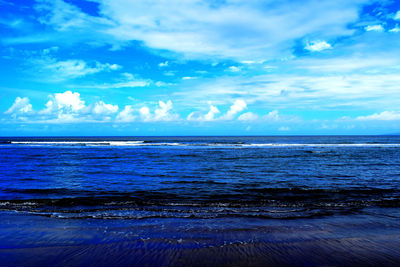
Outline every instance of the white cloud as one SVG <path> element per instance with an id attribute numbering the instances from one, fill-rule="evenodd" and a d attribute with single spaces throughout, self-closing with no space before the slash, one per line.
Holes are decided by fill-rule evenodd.
<path id="1" fill-rule="evenodd" d="M 47 15 L 39 18 L 39 20 L 42 24 L 46 24 L 54 26 L 57 30 L 64 31 L 70 28 L 78 28 L 84 25 L 90 17 L 81 12 L 80 12 L 79 8 L 60 0 L 54 0 L 52 4 L 50 1 L 38 1 L 38 4 L 34 7 L 38 11 L 48 11 Z"/>
<path id="2" fill-rule="evenodd" d="M 133 74 L 125 72 L 125 73 L 120 74 L 127 80 L 134 80 L 134 78 L 135 78 Z"/>
<path id="3" fill-rule="evenodd" d="M 267 65 L 263 66 L 264 69 L 269 70 L 277 69 L 277 67 L 275 66 L 270 65 Z"/>
<path id="4" fill-rule="evenodd" d="M 205 121 L 204 118 L 204 116 L 200 113 L 201 112 L 196 111 L 192 112 L 188 115 L 186 119 L 189 121 Z"/>
<path id="5" fill-rule="evenodd" d="M 181 80 L 190 80 L 197 79 L 197 77 L 185 76 L 181 78 L 183 79 Z"/>
<path id="6" fill-rule="evenodd" d="M 313 52 L 317 52 L 322 51 L 328 49 L 332 49 L 332 46 L 328 43 L 325 41 L 313 41 L 307 44 L 305 48 L 305 49 Z"/>
<path id="7" fill-rule="evenodd" d="M 393 18 L 395 20 L 400 20 L 400 10 L 396 12 Z"/>
<path id="8" fill-rule="evenodd" d="M 400 28 L 397 24 L 396 27 L 393 28 L 389 30 L 389 32 L 393 32 L 396 33 L 400 32 Z"/>
<path id="9" fill-rule="evenodd" d="M 120 68 L 119 65 L 106 63 L 104 64 L 97 62 L 92 66 L 89 66 L 85 61 L 81 60 L 68 60 L 64 61 L 60 61 L 48 64 L 43 68 L 51 70 L 61 75 L 66 78 L 74 78 L 89 75 L 87 74 L 92 74 L 106 70 L 116 70 Z"/>
<path id="10" fill-rule="evenodd" d="M 138 80 L 134 81 L 127 81 L 112 83 L 99 84 L 89 85 L 80 85 L 81 88 L 86 88 L 105 89 L 109 89 L 128 88 L 141 87 L 145 87 L 150 85 L 150 81 L 144 80 Z"/>
<path id="11" fill-rule="evenodd" d="M 244 60 L 240 61 L 240 63 L 245 64 L 260 64 L 264 63 L 264 60 L 256 60 L 258 61 L 254 60 Z"/>
<path id="12" fill-rule="evenodd" d="M 146 80 L 140 79 L 136 79 L 134 75 L 130 73 L 122 73 L 122 78 L 116 79 L 116 82 L 112 83 L 95 84 L 89 85 L 76 85 L 76 87 L 84 88 L 103 89 L 112 89 L 125 88 L 144 87 L 149 86 L 152 82 L 151 80 L 147 79 Z"/>
<path id="13" fill-rule="evenodd" d="M 326 59 L 320 59 L 312 58 L 302 59 L 296 60 L 291 63 L 298 69 L 303 69 L 319 73 L 323 72 L 325 73 L 345 73 L 349 76 L 348 72 L 356 71 L 361 74 L 363 70 L 379 69 L 383 69 L 392 67 L 400 64 L 400 60 L 396 58 L 378 54 L 375 55 L 370 55 L 367 57 L 353 56 L 341 57 L 337 57 Z"/>
<path id="14" fill-rule="evenodd" d="M 88 122 L 97 122 L 108 121 L 112 118 L 110 116 L 118 112 L 118 105 L 107 104 L 103 101 L 99 101 L 91 105 L 86 105 L 84 100 L 82 100 L 80 94 L 77 92 L 65 91 L 67 92 L 49 95 L 49 99 L 45 106 L 45 108 L 39 111 L 33 122 L 52 123 Z"/>
<path id="15" fill-rule="evenodd" d="M 76 92 L 72 93 L 71 91 L 67 91 L 63 93 L 55 93 L 54 95 L 50 95 L 50 100 L 46 103 L 46 107 L 45 109 L 40 111 L 41 114 L 50 114 L 55 113 L 55 112 L 59 114 L 66 113 L 77 113 L 85 108 L 85 102 L 80 98 L 80 94 Z"/>
<path id="16" fill-rule="evenodd" d="M 117 115 L 116 120 L 118 122 L 122 122 L 126 123 L 127 122 L 131 122 L 135 120 L 136 118 L 135 114 L 134 116 L 133 113 L 134 111 L 131 105 L 126 105 L 122 111 Z"/>
<path id="17" fill-rule="evenodd" d="M 22 97 L 17 97 L 14 102 L 13 104 L 8 110 L 3 113 L 8 114 L 10 114 L 14 119 L 18 118 L 20 119 L 24 119 L 25 117 L 22 116 L 26 115 L 33 113 L 32 104 L 31 106 L 29 98 L 25 97 L 21 98 Z"/>
<path id="18" fill-rule="evenodd" d="M 117 64 L 111 64 L 107 63 L 102 65 L 106 68 L 109 68 L 111 70 L 117 70 L 121 68 L 121 66 Z"/>
<path id="19" fill-rule="evenodd" d="M 36 9 L 42 14 L 41 22 L 52 27 L 64 35 L 69 32 L 73 39 L 81 38 L 89 43 L 90 38 L 96 35 L 95 44 L 111 44 L 117 49 L 133 40 L 138 40 L 148 47 L 181 53 L 188 57 L 220 57 L 244 60 L 255 60 L 266 59 L 284 54 L 289 55 L 296 39 L 318 34 L 321 38 L 327 38 L 350 35 L 355 31 L 348 28 L 348 24 L 357 21 L 360 7 L 363 3 L 368 3 L 368 0 L 348 1 L 344 0 L 330 1 L 318 1 L 310 0 L 293 2 L 289 1 L 280 1 L 276 3 L 272 1 L 229 1 L 219 2 L 217 7 L 209 1 L 183 1 L 177 0 L 152 2 L 151 4 L 139 1 L 121 0 L 98 0 L 100 16 L 90 16 L 71 4 L 66 3 L 60 0 L 54 1 L 42 0 Z M 81 34 L 71 34 L 77 32 Z"/>
<path id="20" fill-rule="evenodd" d="M 109 115 L 113 114 L 117 112 L 119 108 L 118 105 L 106 104 L 102 101 L 98 101 L 100 102 L 95 103 L 93 110 L 94 115 L 95 114 L 102 115 Z"/>
<path id="21" fill-rule="evenodd" d="M 247 112 L 243 114 L 238 117 L 238 120 L 245 121 L 253 121 L 258 119 L 260 117 L 256 114 L 251 112 Z"/>
<path id="22" fill-rule="evenodd" d="M 272 122 L 282 121 L 291 122 L 298 121 L 298 119 L 297 117 L 287 116 L 280 116 L 278 110 L 273 110 L 267 114 L 260 117 L 260 116 L 256 114 L 251 112 L 247 112 L 238 117 L 238 120 L 247 121 L 252 121 L 259 120 L 263 121 Z"/>
<path id="23" fill-rule="evenodd" d="M 162 62 L 157 65 L 160 67 L 167 67 L 169 63 L 168 61 L 164 61 L 166 62 Z"/>
<path id="24" fill-rule="evenodd" d="M 17 97 L 14 103 L 8 110 L 3 113 L 10 114 L 13 118 L 26 121 L 27 118 L 23 115 L 29 115 L 30 123 L 67 123 L 90 122 L 109 122 L 114 118 L 116 122 L 130 122 L 134 121 L 139 117 L 141 121 L 145 122 L 166 121 L 176 121 L 180 119 L 178 114 L 173 112 L 173 105 L 171 100 L 165 101 L 158 101 L 158 105 L 154 108 L 154 114 L 147 106 L 143 106 L 139 109 L 135 108 L 131 105 L 126 105 L 123 110 L 118 113 L 119 108 L 118 105 L 108 104 L 103 101 L 98 101 L 87 106 L 78 92 L 65 91 L 67 92 L 49 95 L 49 99 L 45 105 L 45 108 L 37 112 L 33 112 L 32 106 L 27 97 Z"/>
<path id="25" fill-rule="evenodd" d="M 172 83 L 167 83 L 162 81 L 158 81 L 154 83 L 157 87 L 163 87 L 175 85 Z"/>
<path id="26" fill-rule="evenodd" d="M 162 101 L 159 101 L 159 107 L 156 109 L 155 110 L 154 120 L 159 121 L 168 121 L 175 120 L 177 119 L 177 115 L 171 113 L 173 106 L 172 102 L 169 99 L 166 103 Z"/>
<path id="27" fill-rule="evenodd" d="M 147 106 L 143 106 L 145 107 L 140 108 L 139 111 L 141 118 L 144 121 L 150 121 L 152 120 L 152 116 L 150 112 L 150 110 Z"/>
<path id="28" fill-rule="evenodd" d="M 231 66 L 227 69 L 231 72 L 237 72 L 241 71 L 241 68 L 236 66 Z"/>
<path id="29" fill-rule="evenodd" d="M 384 121 L 400 120 L 400 112 L 396 111 L 384 111 L 380 113 L 375 113 L 371 115 L 364 116 L 360 116 L 356 118 L 356 120 L 365 121 L 377 120 Z"/>
<path id="30" fill-rule="evenodd" d="M 291 8 L 289 9 L 286 2 L 278 4 L 262 4 L 255 1 L 242 1 L 228 2 L 215 8 L 205 2 L 183 2 L 179 1 L 157 2 L 150 6 L 131 2 L 126 0 L 112 1 L 105 0 L 102 4 L 103 12 L 119 22 L 123 26 L 109 30 L 115 36 L 142 40 L 150 47 L 170 50 L 183 53 L 189 56 L 195 54 L 204 54 L 240 58 L 269 57 L 278 50 L 288 48 L 292 40 L 316 32 L 324 32 L 327 36 L 325 29 L 330 27 L 332 35 L 341 34 L 346 35 L 350 33 L 345 24 L 356 20 L 358 4 L 345 1 L 312 1 L 313 8 L 309 10 L 307 3 L 290 2 Z M 333 14 L 341 17 L 335 19 Z"/>
<path id="31" fill-rule="evenodd" d="M 204 120 L 209 121 L 211 121 L 215 119 L 215 115 L 219 114 L 220 112 L 218 108 L 210 104 L 210 108 L 208 113 L 204 116 Z"/>
<path id="32" fill-rule="evenodd" d="M 219 109 L 210 103 L 209 111 L 207 114 L 203 115 L 200 113 L 196 111 L 191 113 L 187 116 L 187 120 L 198 121 L 203 121 L 224 120 L 230 120 L 234 119 L 235 116 L 242 111 L 247 108 L 247 105 L 245 101 L 240 99 L 237 99 L 230 107 L 230 109 L 223 115 L 219 117 L 215 117 L 216 115 L 220 113 Z"/>
<path id="33" fill-rule="evenodd" d="M 188 115 L 187 120 L 192 121 L 212 121 L 216 119 L 215 116 L 220 113 L 219 109 L 211 104 L 210 104 L 209 108 L 209 112 L 203 116 L 198 112 L 193 112 Z"/>
<path id="34" fill-rule="evenodd" d="M 97 61 L 91 62 L 89 63 L 83 60 L 78 59 L 58 60 L 44 53 L 40 58 L 31 58 L 29 61 L 38 72 L 43 74 L 44 78 L 51 81 L 60 81 L 77 78 L 105 71 L 113 71 L 118 70 L 122 68 L 120 65 L 107 63 L 101 63 Z M 34 73 L 37 75 L 38 73 Z"/>
<path id="35" fill-rule="evenodd" d="M 384 29 L 382 25 L 369 25 L 364 28 L 367 31 L 376 31 L 380 32 L 385 30 Z"/>
<path id="36" fill-rule="evenodd" d="M 190 90 L 175 93 L 174 97 L 188 106 L 199 105 L 207 101 L 222 101 L 232 101 L 236 98 L 245 98 L 247 103 L 251 103 L 253 108 L 263 109 L 267 106 L 272 109 L 311 110 L 329 109 L 342 107 L 346 108 L 370 110 L 385 106 L 391 109 L 397 108 L 400 104 L 399 99 L 392 97 L 399 94 L 400 75 L 395 67 L 400 65 L 400 60 L 395 57 L 390 58 L 385 57 L 380 60 L 367 58 L 351 65 L 356 58 L 350 58 L 346 60 L 335 60 L 331 62 L 326 60 L 309 62 L 290 62 L 295 67 L 301 67 L 314 66 L 306 72 L 294 71 L 290 74 L 283 73 L 263 75 L 218 77 L 211 80 L 204 79 L 193 85 Z M 341 70 L 341 63 L 345 69 L 347 62 L 352 68 Z M 386 70 L 381 73 L 371 72 L 375 69 Z M 361 69 L 364 71 L 350 72 L 355 69 Z M 324 62 L 330 67 L 324 70 Z"/>
<path id="37" fill-rule="evenodd" d="M 179 115 L 172 112 L 173 108 L 173 105 L 171 100 L 166 101 L 168 102 L 159 101 L 158 103 L 158 107 L 156 107 L 153 114 L 147 106 L 144 106 L 139 109 L 139 112 L 141 120 L 146 122 L 151 121 L 172 121 L 179 120 Z"/>
<path id="38" fill-rule="evenodd" d="M 270 112 L 266 115 L 262 117 L 267 120 L 278 121 L 280 118 L 278 110 L 274 110 Z"/>
<path id="39" fill-rule="evenodd" d="M 236 100 L 235 100 L 234 104 L 233 104 L 225 115 L 221 116 L 221 119 L 228 120 L 229 120 L 233 119 L 235 115 L 247 108 L 247 105 L 245 101 L 240 99 Z"/>
<path id="40" fill-rule="evenodd" d="M 177 71 L 166 71 L 162 73 L 166 76 L 175 76 L 176 72 Z"/>
<path id="41" fill-rule="evenodd" d="M 52 95 L 49 95 L 50 100 L 45 104 L 46 108 L 38 112 L 41 116 L 40 119 L 45 122 L 52 122 L 56 123 L 61 122 L 61 123 L 66 122 L 74 122 L 87 121 L 88 119 L 87 115 L 90 114 L 90 109 L 86 106 L 84 101 L 80 97 L 80 93 L 76 92 L 67 91 L 63 93 L 56 93 Z"/>
<path id="42" fill-rule="evenodd" d="M 290 127 L 286 126 L 282 126 L 277 130 L 282 131 L 290 131 Z"/>

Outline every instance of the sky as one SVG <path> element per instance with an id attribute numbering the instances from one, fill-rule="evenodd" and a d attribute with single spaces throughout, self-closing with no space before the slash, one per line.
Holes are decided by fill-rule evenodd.
<path id="1" fill-rule="evenodd" d="M 400 133 L 400 1 L 340 0 L 263 0 L 152 0 L 144 1 L 122 0 L 0 0 L 0 136 L 89 136 L 237 135 L 291 135 L 390 134 Z"/>

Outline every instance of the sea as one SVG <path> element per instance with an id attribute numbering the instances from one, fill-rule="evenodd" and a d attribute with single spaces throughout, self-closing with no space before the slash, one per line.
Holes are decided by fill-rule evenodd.
<path id="1" fill-rule="evenodd" d="M 65 265 L 66 258 L 71 265 L 115 265 L 120 264 L 158 266 L 196 265 L 201 266 L 273 266 L 318 266 L 323 265 L 344 266 L 384 264 L 388 266 L 400 266 L 400 140 L 400 136 L 227 136 L 167 137 L 0 137 L 0 259 L 8 265 L 18 265 L 23 261 L 29 264 Z M 42 251 L 53 247 L 52 253 Z"/>

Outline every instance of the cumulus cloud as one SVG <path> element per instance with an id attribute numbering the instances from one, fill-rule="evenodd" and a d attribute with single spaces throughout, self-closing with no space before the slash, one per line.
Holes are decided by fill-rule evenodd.
<path id="1" fill-rule="evenodd" d="M 384 29 L 383 26 L 379 24 L 380 25 L 369 25 L 364 28 L 367 31 L 376 31 L 380 32 L 385 30 Z"/>
<path id="2" fill-rule="evenodd" d="M 49 96 L 50 100 L 45 104 L 46 108 L 40 111 L 41 114 L 56 114 L 60 115 L 71 114 L 77 114 L 86 107 L 84 101 L 80 99 L 80 94 L 76 92 L 72 93 L 71 91 L 67 91 L 63 93 L 57 93 Z"/>
<path id="3" fill-rule="evenodd" d="M 22 120 L 26 120 L 26 115 L 30 115 L 30 119 L 29 122 L 34 123 L 38 122 L 47 123 L 55 123 L 89 121 L 93 121 L 95 116 L 99 120 L 110 119 L 104 115 L 114 114 L 118 106 L 110 105 L 101 101 L 90 106 L 86 106 L 84 101 L 81 99 L 80 94 L 76 92 L 66 91 L 67 92 L 49 95 L 49 99 L 45 105 L 45 108 L 35 113 L 27 97 L 17 97 L 14 103 L 4 114 L 10 114 L 14 118 Z"/>
<path id="4" fill-rule="evenodd" d="M 7 114 L 11 114 L 14 116 L 20 115 L 23 114 L 28 114 L 32 112 L 32 106 L 30 103 L 30 102 L 29 98 L 25 97 L 21 98 L 22 97 L 17 97 L 14 102 L 13 104 L 8 110 L 3 113 Z"/>
<path id="5" fill-rule="evenodd" d="M 238 117 L 238 120 L 245 121 L 256 121 L 254 120 L 269 122 L 276 122 L 281 121 L 292 122 L 298 120 L 298 118 L 297 117 L 289 116 L 283 116 L 279 115 L 279 111 L 278 110 L 274 110 L 262 116 L 260 116 L 252 112 L 247 112 L 243 114 Z"/>
<path id="6" fill-rule="evenodd" d="M 4 113 L 9 114 L 14 114 L 13 116 L 25 114 L 31 114 L 30 118 L 32 123 L 38 122 L 47 123 L 85 122 L 94 121 L 106 121 L 110 120 L 110 116 L 114 114 L 118 111 L 118 105 L 107 104 L 103 101 L 99 101 L 91 105 L 86 105 L 85 101 L 81 99 L 81 95 L 77 92 L 65 91 L 67 92 L 49 95 L 49 100 L 45 103 L 45 108 L 37 112 L 33 112 L 32 106 L 29 102 L 29 99 L 25 97 L 23 98 L 18 97 L 12 107 Z"/>
<path id="7" fill-rule="evenodd" d="M 396 12 L 393 18 L 395 20 L 400 20 L 400 10 Z"/>
<path id="8" fill-rule="evenodd" d="M 278 110 L 274 110 L 270 112 L 266 115 L 262 117 L 267 120 L 278 121 L 280 118 Z"/>
<path id="9" fill-rule="evenodd" d="M 200 113 L 197 111 L 191 113 L 187 116 L 187 120 L 196 121 L 204 121 L 225 120 L 230 120 L 234 119 L 236 115 L 248 107 L 244 100 L 238 99 L 231 105 L 229 110 L 226 113 L 219 117 L 215 116 L 220 113 L 219 109 L 211 104 L 210 103 L 209 111 L 208 113 L 204 115 Z"/>
<path id="10" fill-rule="evenodd" d="M 26 119 L 25 115 L 30 115 L 31 123 L 62 123 L 85 122 L 108 122 L 114 119 L 117 122 L 121 122 L 125 123 L 134 121 L 138 119 L 144 122 L 167 121 L 176 121 L 180 119 L 178 114 L 173 112 L 173 105 L 171 100 L 165 101 L 158 101 L 158 105 L 154 106 L 154 113 L 145 105 L 138 109 L 131 105 L 127 105 L 118 113 L 119 109 L 118 105 L 111 104 L 100 101 L 87 105 L 78 92 L 67 91 L 63 93 L 56 93 L 49 95 L 49 99 L 46 103 L 44 108 L 37 112 L 33 112 L 32 106 L 27 97 L 17 97 L 12 106 L 3 113 L 9 114 L 14 118 L 22 120 Z"/>
<path id="11" fill-rule="evenodd" d="M 259 117 L 258 115 L 252 112 L 247 112 L 243 114 L 238 117 L 238 120 L 245 121 L 253 121 L 258 119 Z"/>
<path id="12" fill-rule="evenodd" d="M 155 109 L 154 120 L 159 121 L 167 121 L 176 120 L 178 116 L 175 114 L 171 113 L 173 106 L 172 102 L 169 99 L 166 103 L 162 101 L 159 101 L 159 107 Z"/>
<path id="13" fill-rule="evenodd" d="M 210 108 L 208 113 L 204 116 L 204 120 L 209 121 L 214 120 L 216 115 L 220 113 L 219 109 L 216 107 L 210 104 Z"/>
<path id="14" fill-rule="evenodd" d="M 215 116 L 220 113 L 219 109 L 213 105 L 211 104 L 210 103 L 209 111 L 207 114 L 203 115 L 198 112 L 193 112 L 188 115 L 187 120 L 198 121 L 211 121 L 215 120 Z"/>
<path id="15" fill-rule="evenodd" d="M 240 99 L 239 99 L 234 102 L 234 103 L 230 108 L 226 114 L 221 117 L 221 119 L 224 119 L 229 120 L 233 119 L 235 115 L 247 108 L 247 105 L 245 101 Z"/>
<path id="16" fill-rule="evenodd" d="M 308 42 L 305 48 L 305 49 L 313 52 L 317 52 L 328 49 L 332 49 L 332 46 L 328 43 L 325 41 L 313 41 L 309 43 Z"/>
<path id="17" fill-rule="evenodd" d="M 94 114 L 103 115 L 109 115 L 113 114 L 117 112 L 119 108 L 118 105 L 107 104 L 102 101 L 96 102 L 93 108 L 93 112 Z"/>
<path id="18" fill-rule="evenodd" d="M 356 120 L 363 121 L 369 121 L 374 120 L 385 121 L 400 120 L 400 112 L 398 111 L 384 111 L 380 113 L 375 113 L 371 115 L 364 116 L 360 116 L 356 118 Z"/>
<path id="19" fill-rule="evenodd" d="M 117 116 L 117 121 L 122 122 L 130 122 L 136 120 L 137 116 L 133 114 L 136 113 L 142 122 L 168 121 L 172 121 L 179 120 L 179 115 L 174 113 L 173 112 L 173 105 L 171 100 L 166 101 L 168 102 L 159 101 L 157 106 L 153 112 L 151 112 L 150 108 L 146 106 L 142 106 L 142 107 L 136 110 L 130 105 L 125 106 L 124 110 L 120 112 Z"/>
<path id="20" fill-rule="evenodd" d="M 162 62 L 157 65 L 160 67 L 167 67 L 169 63 L 168 61 L 164 61 L 166 62 Z"/>
<path id="21" fill-rule="evenodd" d="M 146 106 L 139 108 L 139 110 L 140 116 L 143 121 L 148 121 L 152 120 L 152 116 L 150 112 L 150 109 Z"/>
<path id="22" fill-rule="evenodd" d="M 118 122 L 123 122 L 125 123 L 134 121 L 136 118 L 137 117 L 133 114 L 134 112 L 134 111 L 131 105 L 126 105 L 122 111 L 117 115 L 116 120 Z"/>

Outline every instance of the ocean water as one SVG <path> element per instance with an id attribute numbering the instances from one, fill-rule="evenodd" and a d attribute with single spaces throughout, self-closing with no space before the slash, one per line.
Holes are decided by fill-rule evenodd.
<path id="1" fill-rule="evenodd" d="M 63 227 L 82 227 L 87 230 L 76 231 L 68 237 L 69 242 L 109 243 L 118 239 L 140 242 L 144 240 L 169 240 L 168 246 L 196 247 L 221 246 L 228 244 L 241 244 L 314 240 L 336 240 L 340 237 L 349 238 L 343 246 L 358 247 L 354 240 L 366 235 L 376 238 L 376 233 L 400 236 L 400 136 L 292 136 L 288 137 L 74 137 L 0 138 L 0 210 L 5 214 L 11 214 L 35 216 L 36 220 L 47 220 L 45 225 L 63 224 Z M 50 238 L 46 228 L 23 234 L 16 234 L 14 219 L 7 221 L 3 215 L 0 219 L 3 247 L 13 247 L 64 244 L 58 232 Z M 382 237 L 373 251 L 382 251 L 382 244 L 395 244 Z M 400 255 L 391 250 L 397 243 L 388 249 L 389 253 L 383 258 L 395 255 L 400 260 Z M 83 233 L 90 228 L 94 231 L 89 241 Z M 373 244 L 370 240 L 357 245 L 366 250 L 364 243 Z M 114 229 L 113 234 L 105 234 L 109 227 Z M 151 265 L 155 263 L 151 260 L 144 263 Z M 38 238 L 37 231 L 43 233 Z"/>
<path id="2" fill-rule="evenodd" d="M 338 213 L 361 212 L 367 207 L 400 207 L 400 136 L 318 136 L 314 137 L 144 137 L 2 138 L 0 148 L 0 208 L 27 212 L 54 217 L 69 218 L 180 218 L 248 217 L 271 219 L 288 219 L 327 216 Z"/>

